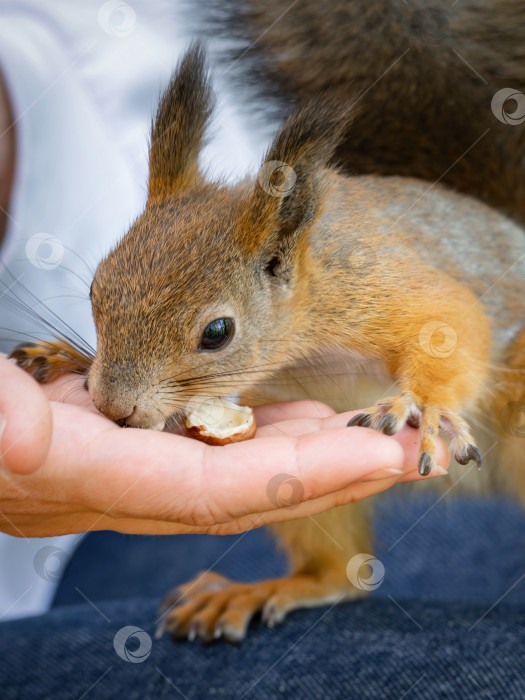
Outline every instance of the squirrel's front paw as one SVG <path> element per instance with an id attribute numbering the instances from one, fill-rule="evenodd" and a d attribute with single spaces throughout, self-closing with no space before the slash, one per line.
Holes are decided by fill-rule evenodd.
<path id="1" fill-rule="evenodd" d="M 271 627 L 283 620 L 288 612 L 303 607 L 311 607 L 360 597 L 365 593 L 349 584 L 348 580 L 341 582 L 328 581 L 313 575 L 297 575 L 251 583 L 234 582 L 216 573 L 209 571 L 201 574 L 192 581 L 175 589 L 162 603 L 163 612 L 157 630 L 157 638 L 166 630 L 175 638 L 192 640 L 198 638 L 205 643 L 222 637 L 231 642 L 238 642 L 245 638 L 250 621 L 258 612 L 266 624 Z"/>
<path id="2" fill-rule="evenodd" d="M 86 374 L 93 360 L 63 339 L 52 342 L 40 341 L 36 343 L 28 342 L 20 344 L 10 353 L 9 358 L 15 359 L 16 363 L 30 374 L 40 383 L 48 383 L 67 372 Z"/>
<path id="3" fill-rule="evenodd" d="M 420 405 L 415 397 L 407 391 L 397 396 L 380 400 L 370 409 L 353 417 L 346 425 L 353 426 L 371 427 L 391 436 L 403 428 L 405 424 L 420 428 L 421 436 L 421 444 L 418 465 L 419 473 L 427 476 L 436 465 L 436 442 L 440 427 L 450 438 L 450 450 L 457 462 L 463 465 L 474 459 L 480 469 L 482 462 L 482 455 L 476 446 L 465 421 L 458 415 L 445 409 L 440 409 L 430 405 Z"/>

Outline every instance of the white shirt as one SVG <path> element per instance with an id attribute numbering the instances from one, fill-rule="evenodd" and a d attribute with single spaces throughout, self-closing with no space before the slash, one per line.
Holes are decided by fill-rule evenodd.
<path id="1" fill-rule="evenodd" d="M 162 0 L 135 0 L 129 5 L 119 0 L 102 3 L 97 0 L 18 0 L 14 2 L 0 0 L 0 63 L 16 119 L 17 162 L 6 237 L 0 253 L 0 350 L 6 352 L 23 339 L 44 334 L 32 316 L 24 317 L 9 299 L 16 293 L 36 308 L 35 296 L 94 347 L 96 342 L 87 291 L 98 262 L 144 207 L 147 189 L 147 147 L 150 125 L 162 88 L 166 85 L 177 60 L 191 40 L 180 4 Z M 0 620 L 42 612 L 50 603 L 61 572 L 79 536 L 24 540 L 0 534 Z M 217 69 L 213 79 L 218 95 L 218 111 L 211 128 L 212 139 L 200 158 L 210 172 L 234 179 L 258 168 L 267 145 L 267 136 L 239 110 L 227 76 Z"/>

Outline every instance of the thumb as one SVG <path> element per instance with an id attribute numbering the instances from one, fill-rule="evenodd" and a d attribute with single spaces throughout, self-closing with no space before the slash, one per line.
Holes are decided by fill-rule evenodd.
<path id="1" fill-rule="evenodd" d="M 45 461 L 50 448 L 52 431 L 52 419 L 50 406 L 41 388 L 33 378 L 10 361 L 1 356 L 0 366 L 0 454 L 7 469 L 13 472 L 22 474 L 36 471 Z"/>

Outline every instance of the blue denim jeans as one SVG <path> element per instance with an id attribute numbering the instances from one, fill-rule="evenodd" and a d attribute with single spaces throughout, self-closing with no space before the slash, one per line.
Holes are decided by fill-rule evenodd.
<path id="1" fill-rule="evenodd" d="M 136 698 L 142 700 L 162 698 L 302 698 L 525 698 L 525 517 L 519 505 L 503 500 L 463 499 L 436 504 L 433 496 L 380 508 L 375 522 L 377 542 L 376 555 L 386 568 L 384 582 L 364 601 L 291 613 L 282 625 L 270 630 L 255 620 L 247 639 L 236 647 L 220 641 L 205 646 L 197 642 L 174 642 L 168 637 L 153 639 L 159 599 L 169 588 L 210 567 L 233 578 L 248 580 L 284 573 L 285 563 L 262 530 L 235 537 L 136 537 L 96 532 L 85 539 L 68 566 L 51 611 L 43 616 L 0 624 L 0 699 Z"/>

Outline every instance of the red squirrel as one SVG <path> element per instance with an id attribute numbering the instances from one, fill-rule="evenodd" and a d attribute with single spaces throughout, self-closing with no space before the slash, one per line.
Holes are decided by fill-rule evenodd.
<path id="1" fill-rule="evenodd" d="M 353 111 L 323 95 L 297 107 L 278 130 L 255 180 L 231 185 L 206 180 L 197 161 L 214 101 L 203 48 L 196 44 L 184 56 L 161 100 L 152 128 L 148 198 L 144 212 L 96 270 L 90 291 L 98 339 L 96 357 L 88 358 L 64 340 L 20 345 L 11 356 L 43 383 L 66 371 L 83 372 L 95 407 L 119 424 L 161 430 L 171 419 L 183 419 L 194 397 L 237 396 L 241 404 L 280 371 L 303 366 L 315 367 L 337 357 L 358 370 L 364 364 L 390 377 L 396 388 L 350 421 L 393 434 L 407 424 L 420 427 L 419 472 L 427 475 L 435 465 L 435 443 L 440 429 L 449 436 L 451 453 L 460 464 L 483 462 L 467 417 L 478 408 L 499 417 L 512 404 L 525 402 L 525 233 L 520 225 L 474 198 L 417 179 L 369 174 L 347 175 L 332 163 L 353 119 Z M 271 526 L 290 557 L 291 572 L 287 577 L 254 583 L 235 583 L 210 571 L 168 597 L 164 625 L 176 637 L 242 639 L 257 611 L 269 625 L 281 621 L 290 610 L 360 597 L 365 592 L 350 581 L 345 567 L 352 555 L 371 551 L 367 503 L 359 503 L 310 518 Z M 525 497 L 519 437 L 514 433 L 502 445 L 499 468 L 516 492 Z"/>

